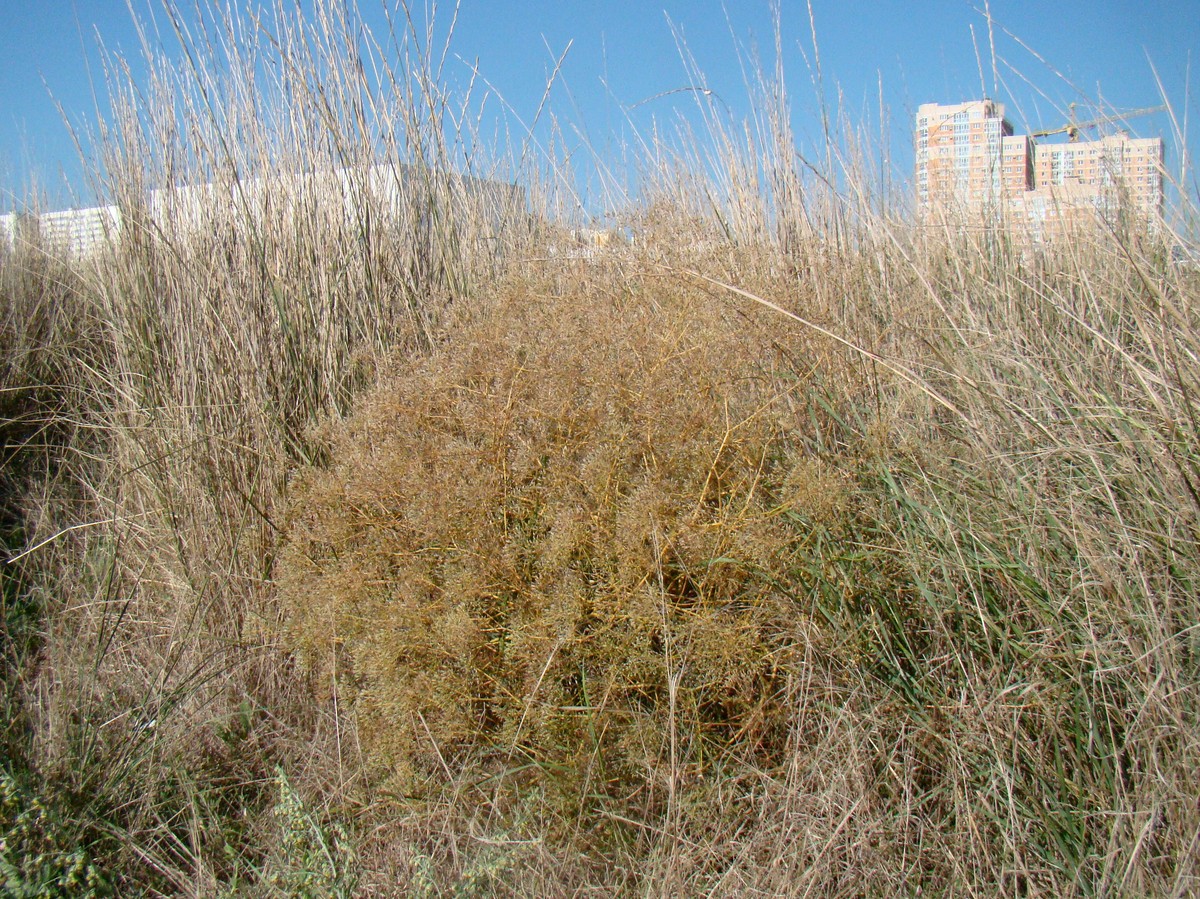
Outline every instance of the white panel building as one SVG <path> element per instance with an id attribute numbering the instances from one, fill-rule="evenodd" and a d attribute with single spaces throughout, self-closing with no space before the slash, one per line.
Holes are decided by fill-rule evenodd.
<path id="1" fill-rule="evenodd" d="M 410 166 L 374 166 L 363 169 L 348 169 L 311 173 L 285 174 L 151 190 L 145 210 L 149 217 L 146 224 L 160 234 L 182 237 L 229 224 L 269 221 L 285 222 L 293 217 L 317 216 L 353 219 L 365 210 L 384 221 L 397 220 L 430 206 L 420 178 L 437 179 L 437 196 L 449 198 L 451 216 L 462 213 L 477 224 L 499 224 L 525 209 L 526 197 L 523 189 L 508 183 L 452 174 L 422 172 Z M 0 216 L 0 245 L 16 246 L 23 240 L 35 242 L 49 251 L 85 257 L 119 237 L 124 223 L 117 205 L 32 214 L 20 213 Z"/>
<path id="2" fill-rule="evenodd" d="M 106 206 L 64 210 L 37 214 L 27 213 L 16 213 L 0 216 L 0 243 L 11 249 L 23 241 L 35 242 L 46 251 L 80 257 L 88 257 L 118 235 L 120 228 L 120 213 L 116 206 Z"/>

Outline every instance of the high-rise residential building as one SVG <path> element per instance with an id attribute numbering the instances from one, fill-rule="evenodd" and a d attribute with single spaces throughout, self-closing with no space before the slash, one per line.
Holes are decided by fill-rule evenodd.
<path id="1" fill-rule="evenodd" d="M 1003 138 L 1002 147 L 1002 181 L 1005 198 L 1011 198 L 1031 189 L 1035 180 L 1034 155 L 1035 142 L 1027 135 L 1008 135 Z"/>
<path id="2" fill-rule="evenodd" d="M 923 208 L 974 207 L 999 203 L 1012 194 L 1029 189 L 1033 174 L 1030 138 L 1015 134 L 1012 124 L 1005 118 L 1003 104 L 986 99 L 954 105 L 924 104 L 918 109 L 916 139 L 916 171 L 919 199 Z"/>
<path id="3" fill-rule="evenodd" d="M 1152 221 L 1161 213 L 1163 197 L 1163 145 L 1161 139 L 1132 139 L 1121 133 L 1098 140 L 1039 145 L 1031 136 L 1015 134 L 1001 103 L 986 99 L 953 105 L 923 104 L 918 109 L 915 138 L 916 180 L 919 204 L 923 214 L 946 214 L 1027 219 L 1044 233 L 1044 225 L 1075 224 L 1096 213 L 1111 214 L 1122 208 L 1133 209 Z"/>
<path id="4" fill-rule="evenodd" d="M 1107 209 L 1123 202 L 1148 217 L 1160 213 L 1163 199 L 1163 182 L 1164 150 L 1162 139 L 1133 139 L 1121 132 L 1098 140 L 1053 144 L 1042 144 L 1037 147 L 1035 181 L 1038 188 L 1052 192 L 1060 186 L 1077 185 L 1088 189 L 1087 193 Z"/>

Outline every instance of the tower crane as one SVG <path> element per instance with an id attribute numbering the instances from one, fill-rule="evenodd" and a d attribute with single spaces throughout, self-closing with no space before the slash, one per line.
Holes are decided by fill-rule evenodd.
<path id="1" fill-rule="evenodd" d="M 1094 127 L 1135 117 L 1153 114 L 1167 109 L 1166 104 L 1153 107 L 1145 107 L 1081 122 L 1075 120 L 1076 103 L 1069 104 L 1071 121 L 1061 127 L 1033 132 L 1030 137 L 1039 138 L 1066 133 L 1071 142 L 1078 142 L 1081 129 Z"/>

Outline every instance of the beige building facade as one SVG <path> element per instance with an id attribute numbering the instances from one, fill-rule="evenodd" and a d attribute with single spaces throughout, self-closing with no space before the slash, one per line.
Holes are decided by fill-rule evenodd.
<path id="1" fill-rule="evenodd" d="M 923 208 L 941 208 L 961 205 L 974 206 L 999 202 L 1007 189 L 1008 170 L 1003 162 L 1019 148 L 1013 141 L 1013 127 L 1004 117 L 1004 105 L 989 100 L 952 105 L 924 104 L 918 110 L 916 137 L 916 173 L 919 199 Z"/>
<path id="2" fill-rule="evenodd" d="M 1084 187 L 1098 201 L 1107 206 L 1124 201 L 1146 216 L 1158 215 L 1162 211 L 1164 152 L 1162 139 L 1133 139 L 1121 132 L 1098 140 L 1055 144 L 1043 144 L 1037 147 L 1035 182 L 1038 188 L 1053 191 L 1057 188 Z"/>

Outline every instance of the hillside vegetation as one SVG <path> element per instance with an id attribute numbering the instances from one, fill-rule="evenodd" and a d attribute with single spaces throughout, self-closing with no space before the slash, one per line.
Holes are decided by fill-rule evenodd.
<path id="1" fill-rule="evenodd" d="M 573 176 L 557 158 L 509 172 L 485 158 L 437 68 L 442 49 L 401 13 L 390 34 L 361 38 L 352 7 L 321 3 L 307 25 L 281 8 L 257 28 L 219 17 L 186 38 L 185 65 L 154 56 L 144 91 L 111 70 L 119 103 L 94 174 L 122 211 L 123 231 L 93 258 L 71 259 L 33 241 L 0 252 L 0 389 L 4 748 L 0 769 L 0 893 L 17 896 L 185 895 L 1186 896 L 1200 889 L 1200 277 L 1170 262 L 1167 235 L 1124 223 L 1042 245 L 996 228 L 917 225 L 870 183 L 847 127 L 831 137 L 823 173 L 798 160 L 783 87 L 764 78 L 752 123 L 652 146 L 619 216 L 634 240 L 581 245 L 560 201 Z M 187 204 L 154 202 L 151 188 L 212 183 Z M 454 172 L 519 181 L 523 191 L 488 191 Z"/>

